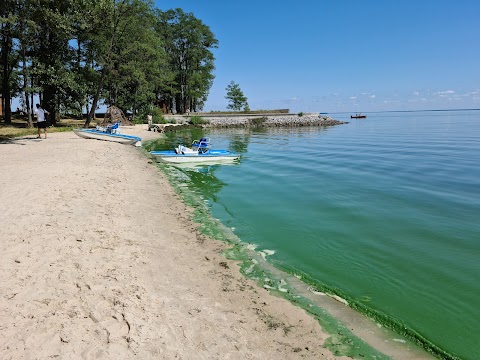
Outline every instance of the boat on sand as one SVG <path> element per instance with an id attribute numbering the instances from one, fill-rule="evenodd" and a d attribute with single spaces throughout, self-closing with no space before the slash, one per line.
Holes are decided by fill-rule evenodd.
<path id="1" fill-rule="evenodd" d="M 141 138 L 134 136 L 122 134 L 119 133 L 118 130 L 120 124 L 118 123 L 112 125 L 105 128 L 99 127 L 95 129 L 89 129 L 83 128 L 74 130 L 75 134 L 82 138 L 109 141 L 115 142 L 123 144 L 130 145 L 141 146 Z"/>

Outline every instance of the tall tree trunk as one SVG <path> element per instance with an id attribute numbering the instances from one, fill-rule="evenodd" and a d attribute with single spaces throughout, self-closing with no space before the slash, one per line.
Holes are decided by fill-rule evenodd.
<path id="1" fill-rule="evenodd" d="M 30 107 L 30 102 L 28 88 L 28 81 L 26 57 L 26 51 L 25 46 L 22 46 L 22 62 L 23 84 L 25 100 L 25 104 L 28 118 L 28 126 L 29 128 L 33 127 L 32 112 L 31 114 Z"/>
<path id="2" fill-rule="evenodd" d="M 190 102 L 187 95 L 184 99 L 183 108 L 183 113 L 188 112 L 186 111 L 191 109 L 190 104 Z"/>
<path id="3" fill-rule="evenodd" d="M 30 113 L 33 114 L 34 112 L 34 95 L 33 91 L 32 91 L 30 95 L 31 102 Z M 33 90 L 34 81 L 33 75 L 30 80 L 31 80 L 31 85 Z"/>
<path id="4" fill-rule="evenodd" d="M 2 80 L 2 98 L 4 102 L 3 110 L 4 114 L 4 120 L 6 124 L 11 124 L 11 93 L 10 82 L 11 66 L 9 62 L 9 57 L 12 47 L 12 40 L 10 32 L 10 25 L 7 23 L 3 24 L 1 33 L 2 39 L 1 45 L 2 49 L 1 54 L 2 52 L 2 65 L 3 69 Z"/>
<path id="5" fill-rule="evenodd" d="M 175 97 L 175 109 L 177 114 L 181 113 L 181 105 L 182 103 L 181 94 L 177 94 Z"/>
<path id="6" fill-rule="evenodd" d="M 135 92 L 134 102 L 132 110 L 132 119 L 134 118 L 136 114 L 137 102 L 138 87 L 136 87 Z"/>
<path id="7" fill-rule="evenodd" d="M 105 68 L 106 67 L 102 68 L 101 78 L 99 83 L 95 94 L 90 112 L 88 113 L 86 121 L 84 125 L 85 128 L 88 128 L 95 114 L 95 112 L 98 102 L 100 95 L 101 90 L 103 87 L 106 76 L 106 72 Z"/>
<path id="8" fill-rule="evenodd" d="M 114 30 L 113 34 L 110 40 L 108 49 L 106 53 L 105 64 L 102 68 L 100 80 L 93 100 L 91 109 L 87 116 L 87 119 L 84 125 L 86 129 L 88 127 L 95 114 L 95 112 L 99 99 L 101 90 L 103 87 L 106 80 L 107 74 L 107 70 L 106 66 L 110 65 L 112 50 L 114 46 L 116 38 L 116 31 Z M 116 29 L 119 20 L 117 19 L 114 25 L 114 29 Z"/>
<path id="9" fill-rule="evenodd" d="M 57 115 L 58 117 L 56 106 L 56 100 L 55 98 L 56 88 L 50 85 L 45 87 L 43 95 L 43 101 L 41 104 L 43 108 L 47 110 L 50 114 L 49 116 L 48 114 L 48 118 L 52 123 L 54 125 L 56 125 Z"/>

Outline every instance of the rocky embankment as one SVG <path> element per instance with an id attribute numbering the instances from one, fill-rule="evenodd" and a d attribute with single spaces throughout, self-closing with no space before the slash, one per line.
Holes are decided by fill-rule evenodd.
<path id="1" fill-rule="evenodd" d="M 208 121 L 208 125 L 203 125 L 206 127 L 248 127 L 253 126 L 270 127 L 293 126 L 330 126 L 344 124 L 347 122 L 338 121 L 327 116 L 315 114 L 316 115 L 305 115 L 301 116 L 294 114 L 288 115 L 277 115 L 255 116 L 251 115 L 230 117 L 227 116 L 223 117 L 218 116 L 214 117 L 203 116 L 201 117 Z"/>
<path id="2" fill-rule="evenodd" d="M 194 126 L 206 128 L 230 128 L 241 127 L 245 128 L 250 127 L 289 127 L 312 126 L 323 126 L 325 127 L 349 123 L 331 118 L 327 116 L 316 114 L 308 114 L 300 116 L 297 114 L 275 114 L 230 116 L 219 115 L 211 116 L 200 114 L 192 115 L 200 117 L 207 122 L 203 124 Z M 191 127 L 192 123 L 189 116 L 168 116 L 169 123 L 165 124 L 155 124 L 148 129 L 150 130 L 164 132 L 177 131 L 182 129 Z"/>

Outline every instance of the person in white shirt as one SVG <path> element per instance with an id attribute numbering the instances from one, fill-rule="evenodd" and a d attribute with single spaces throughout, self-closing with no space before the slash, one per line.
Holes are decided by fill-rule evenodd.
<path id="1" fill-rule="evenodd" d="M 149 132 L 151 129 L 152 124 L 153 120 L 153 118 L 151 114 L 149 114 L 147 115 L 148 127 Z"/>
<path id="2" fill-rule="evenodd" d="M 37 124 L 38 134 L 37 138 L 41 138 L 40 133 L 40 129 L 44 129 L 45 140 L 47 137 L 47 122 L 45 116 L 45 114 L 49 115 L 50 113 L 42 108 L 40 104 L 36 104 L 36 107 L 35 114 L 37 118 Z"/>

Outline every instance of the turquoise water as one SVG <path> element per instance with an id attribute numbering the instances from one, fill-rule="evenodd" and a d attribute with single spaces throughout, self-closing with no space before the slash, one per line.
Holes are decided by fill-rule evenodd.
<path id="1" fill-rule="evenodd" d="M 241 240 L 275 252 L 268 260 L 288 271 L 307 274 L 310 278 L 367 308 L 383 314 L 386 320 L 410 329 L 445 351 L 462 359 L 480 359 L 480 166 L 480 111 L 457 112 L 369 113 L 367 119 L 347 119 L 346 115 L 331 116 L 351 123 L 324 129 L 314 127 L 302 128 L 247 130 L 212 130 L 204 135 L 211 137 L 214 148 L 227 148 L 243 153 L 240 164 L 228 166 L 213 166 L 192 170 L 183 170 L 188 177 L 189 186 L 205 198 L 214 217 L 233 230 Z"/>

